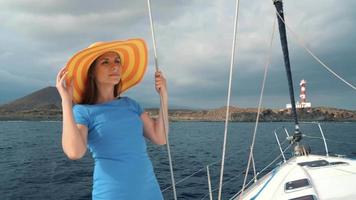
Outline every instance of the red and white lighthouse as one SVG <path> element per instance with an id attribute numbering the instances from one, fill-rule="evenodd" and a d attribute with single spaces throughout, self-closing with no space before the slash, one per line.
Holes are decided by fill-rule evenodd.
<path id="1" fill-rule="evenodd" d="M 302 81 L 301 79 L 300 86 L 300 94 L 301 104 L 306 103 L 306 84 L 307 82 L 303 79 Z"/>
<path id="2" fill-rule="evenodd" d="M 311 103 L 309 102 L 307 102 L 306 97 L 306 86 L 307 82 L 303 79 L 302 81 L 301 79 L 300 86 L 300 102 L 297 101 L 296 104 L 296 108 L 311 108 Z M 287 104 L 286 107 L 288 109 L 290 109 L 292 107 L 291 104 Z"/>

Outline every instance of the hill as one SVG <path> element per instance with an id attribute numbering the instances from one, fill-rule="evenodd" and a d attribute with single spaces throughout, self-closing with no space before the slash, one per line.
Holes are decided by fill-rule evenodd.
<path id="1" fill-rule="evenodd" d="M 55 119 L 59 119 L 58 115 L 61 115 L 61 100 L 58 92 L 56 88 L 51 86 L 39 90 L 32 93 L 9 103 L 0 106 L 0 120 L 42 120 L 49 119 L 53 120 Z"/>
<path id="2" fill-rule="evenodd" d="M 62 116 L 61 105 L 61 100 L 58 92 L 55 87 L 46 87 L 7 104 L 0 106 L 0 120 L 61 120 Z M 298 117 L 303 121 L 356 121 L 356 111 L 333 108 L 321 107 L 315 107 L 317 108 L 303 109 L 298 109 Z M 173 121 L 224 121 L 226 114 L 226 107 L 222 107 L 215 109 L 202 109 L 198 110 L 188 109 L 169 109 L 169 118 Z M 260 121 L 268 122 L 275 121 L 292 121 L 290 110 L 284 109 L 279 109 L 281 110 L 264 108 L 262 109 L 259 117 Z M 245 122 L 252 122 L 256 120 L 257 110 L 256 108 L 240 108 L 231 106 L 229 109 L 230 111 L 229 119 L 232 121 Z M 152 117 L 157 117 L 158 109 L 146 109 Z"/>

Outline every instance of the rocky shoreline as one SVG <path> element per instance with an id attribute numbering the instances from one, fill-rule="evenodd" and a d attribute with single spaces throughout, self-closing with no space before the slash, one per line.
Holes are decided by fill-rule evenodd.
<path id="1" fill-rule="evenodd" d="M 4 121 L 5 120 L 27 120 L 34 121 L 53 120 L 58 121 L 62 120 L 62 111 L 54 105 L 50 105 L 45 110 L 45 106 L 40 109 L 32 109 L 17 111 L 12 111 L 0 110 L 0 120 Z M 303 109 L 298 109 L 298 116 L 301 121 L 356 121 L 356 111 L 352 111 L 339 109 L 318 107 L 319 108 Z M 225 121 L 226 111 L 226 106 L 218 109 L 202 110 L 173 109 L 169 111 L 169 121 Z M 290 110 L 284 109 L 279 110 L 273 109 L 262 109 L 259 118 L 259 122 L 278 122 L 293 121 L 293 119 Z M 229 107 L 230 113 L 229 120 L 235 122 L 252 122 L 256 121 L 257 109 L 246 109 L 233 107 Z M 145 109 L 154 119 L 158 114 L 158 109 Z"/>
<path id="2" fill-rule="evenodd" d="M 53 120 L 58 121 L 62 120 L 61 100 L 56 88 L 49 86 L 6 104 L 0 106 L 0 120 L 14 120 L 49 121 Z M 301 121 L 356 121 L 356 111 L 324 107 L 314 107 L 316 108 L 302 109 L 298 109 L 298 116 Z M 202 109 L 198 110 L 190 109 L 169 109 L 169 121 L 225 121 L 226 111 L 226 107 L 222 107 L 215 109 Z M 290 110 L 284 109 L 273 109 L 263 108 L 258 119 L 262 122 L 274 122 L 293 121 Z M 230 106 L 229 109 L 230 111 L 229 120 L 236 122 L 252 122 L 256 121 L 257 112 L 257 108 L 241 108 Z M 158 113 L 158 109 L 145 109 L 152 117 L 157 117 Z"/>
<path id="3" fill-rule="evenodd" d="M 356 121 L 356 111 L 351 111 L 332 108 L 326 108 L 321 107 L 317 108 L 305 109 L 300 109 L 296 112 L 300 121 Z M 219 108 L 221 109 L 189 111 L 191 110 L 181 111 L 182 110 L 171 111 L 169 116 L 170 120 L 175 121 L 225 121 L 226 112 L 226 108 Z M 290 110 L 284 109 L 279 110 L 275 109 L 262 109 L 262 110 L 259 116 L 259 122 L 282 122 L 293 121 L 293 117 L 291 114 Z M 233 107 L 228 108 L 230 111 L 229 120 L 235 122 L 255 122 L 257 117 L 257 109 L 245 109 Z"/>

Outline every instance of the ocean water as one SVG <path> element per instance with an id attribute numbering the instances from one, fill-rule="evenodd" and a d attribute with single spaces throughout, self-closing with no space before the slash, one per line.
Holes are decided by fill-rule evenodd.
<path id="1" fill-rule="evenodd" d="M 42 122 L 20 121 L 12 122 L 0 121 L 0 200 L 27 199 L 59 199 L 64 200 L 83 199 L 91 199 L 93 161 L 89 153 L 82 159 L 75 161 L 67 159 L 61 149 L 61 122 Z M 178 199 L 209 199 L 206 166 L 210 165 L 210 171 L 213 194 L 216 199 L 220 172 L 220 162 L 222 151 L 224 128 L 224 122 L 175 122 L 170 124 L 170 143 L 176 182 L 178 183 L 176 187 Z M 246 167 L 249 147 L 251 143 L 254 123 L 230 123 L 227 140 L 223 190 L 222 194 L 223 199 L 228 199 L 240 190 L 243 181 L 244 171 Z M 351 158 L 356 158 L 356 123 L 321 123 L 327 140 L 330 154 L 341 154 Z M 262 169 L 280 154 L 273 132 L 275 128 L 283 126 L 292 131 L 292 123 L 259 123 L 254 153 L 257 172 Z M 156 146 L 148 143 L 148 150 L 161 188 L 165 199 L 173 199 L 166 146 Z M 312 138 L 303 138 L 310 145 L 313 153 L 325 154 L 324 145 L 320 139 Z M 301 129 L 303 133 L 311 137 L 320 137 L 318 126 L 311 124 L 302 124 Z M 285 133 L 280 131 L 279 136 L 282 143 L 285 138 Z M 280 159 L 268 169 L 270 170 L 282 160 Z M 180 180 L 194 173 L 194 175 L 184 181 Z M 282 146 L 287 147 L 288 143 L 284 142 Z M 290 150 L 285 155 L 291 156 Z M 249 172 L 250 178 L 253 172 Z"/>

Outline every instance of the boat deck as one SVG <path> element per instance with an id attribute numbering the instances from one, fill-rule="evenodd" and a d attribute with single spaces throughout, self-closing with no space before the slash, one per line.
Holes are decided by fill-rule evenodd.
<path id="1" fill-rule="evenodd" d="M 256 200 L 260 199 L 265 200 L 271 199 L 272 200 L 311 200 L 315 199 L 322 200 L 356 200 L 356 160 L 329 156 L 310 155 L 306 156 L 301 156 L 292 158 L 275 169 L 257 182 L 245 191 L 243 200 L 252 199 Z"/>

